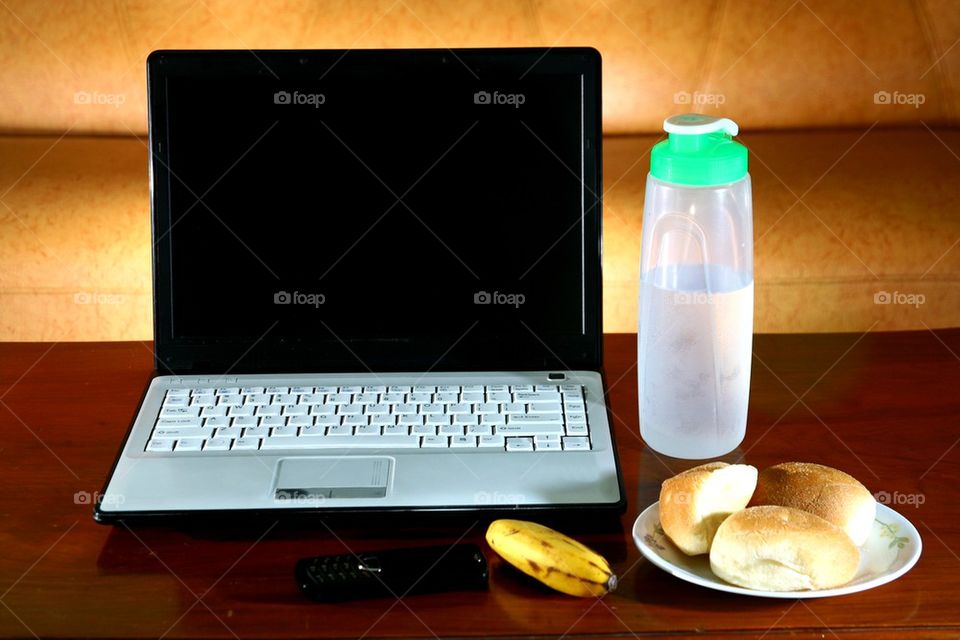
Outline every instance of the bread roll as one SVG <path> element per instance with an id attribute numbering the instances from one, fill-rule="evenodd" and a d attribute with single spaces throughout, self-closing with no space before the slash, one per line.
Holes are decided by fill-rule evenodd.
<path id="1" fill-rule="evenodd" d="M 747 506 L 757 482 L 757 469 L 749 465 L 731 465 L 721 462 L 715 462 L 702 465 L 688 470 L 663 482 L 660 494 L 660 522 L 666 535 L 686 554 L 695 555 L 707 553 L 717 529 L 727 516 Z"/>
<path id="2" fill-rule="evenodd" d="M 810 463 L 788 462 L 769 467 L 760 473 L 755 493 L 750 506 L 776 505 L 796 508 L 818 515 L 844 530 L 858 548 L 865 543 L 873 526 L 876 515 L 876 503 L 872 494 L 857 480 L 844 472 L 822 465 Z"/>
<path id="3" fill-rule="evenodd" d="M 835 525 L 816 515 L 797 509 L 775 506 L 760 506 L 746 509 L 733 514 L 721 524 L 714 539 L 710 554 L 711 570 L 719 577 L 733 584 L 754 589 L 773 591 L 790 591 L 831 588 L 845 584 L 853 578 L 859 566 L 859 551 L 845 532 Z"/>

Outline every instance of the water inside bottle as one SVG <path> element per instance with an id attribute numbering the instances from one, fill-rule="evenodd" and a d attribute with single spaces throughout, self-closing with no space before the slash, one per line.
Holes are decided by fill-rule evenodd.
<path id="1" fill-rule="evenodd" d="M 700 459 L 720 456 L 737 448 L 745 434 L 752 352 L 753 302 L 754 292 L 752 274 L 717 265 L 671 265 L 657 268 L 642 277 L 638 341 L 638 368 L 641 434 L 649 446 L 662 453 L 679 458 Z"/>

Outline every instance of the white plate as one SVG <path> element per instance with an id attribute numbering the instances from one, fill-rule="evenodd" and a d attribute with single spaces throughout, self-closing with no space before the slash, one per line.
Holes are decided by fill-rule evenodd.
<path id="1" fill-rule="evenodd" d="M 641 553 L 655 565 L 681 579 L 708 588 L 751 596 L 777 598 L 816 598 L 849 594 L 870 589 L 893 581 L 911 569 L 920 557 L 922 544 L 918 531 L 907 519 L 885 505 L 877 504 L 877 514 L 871 534 L 861 551 L 861 562 L 855 577 L 843 587 L 820 590 L 778 592 L 748 589 L 730 584 L 717 577 L 710 569 L 708 555 L 688 556 L 675 547 L 662 530 L 659 519 L 659 502 L 648 507 L 637 519 L 633 528 L 633 538 Z"/>

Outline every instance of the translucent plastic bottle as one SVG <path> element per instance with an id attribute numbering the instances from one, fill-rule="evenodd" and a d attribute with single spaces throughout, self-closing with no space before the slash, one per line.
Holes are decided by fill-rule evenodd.
<path id="1" fill-rule="evenodd" d="M 663 126 L 670 136 L 653 148 L 646 188 L 641 256 L 638 328 L 638 362 L 640 429 L 645 442 L 656 451 L 674 457 L 690 459 L 714 458 L 733 451 L 745 436 L 751 367 L 754 296 L 751 181 L 747 169 L 747 148 L 731 139 L 739 130 L 734 121 L 691 113 L 668 118 Z"/>

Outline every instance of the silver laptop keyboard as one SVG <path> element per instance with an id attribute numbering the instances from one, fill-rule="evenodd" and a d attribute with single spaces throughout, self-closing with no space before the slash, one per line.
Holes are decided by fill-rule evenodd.
<path id="1" fill-rule="evenodd" d="M 473 385 L 237 387 L 199 387 L 168 390 L 145 451 L 153 453 L 289 451 L 328 449 L 409 449 L 538 452 L 585 451 L 591 448 L 583 386 L 573 384 L 551 385 Z"/>

